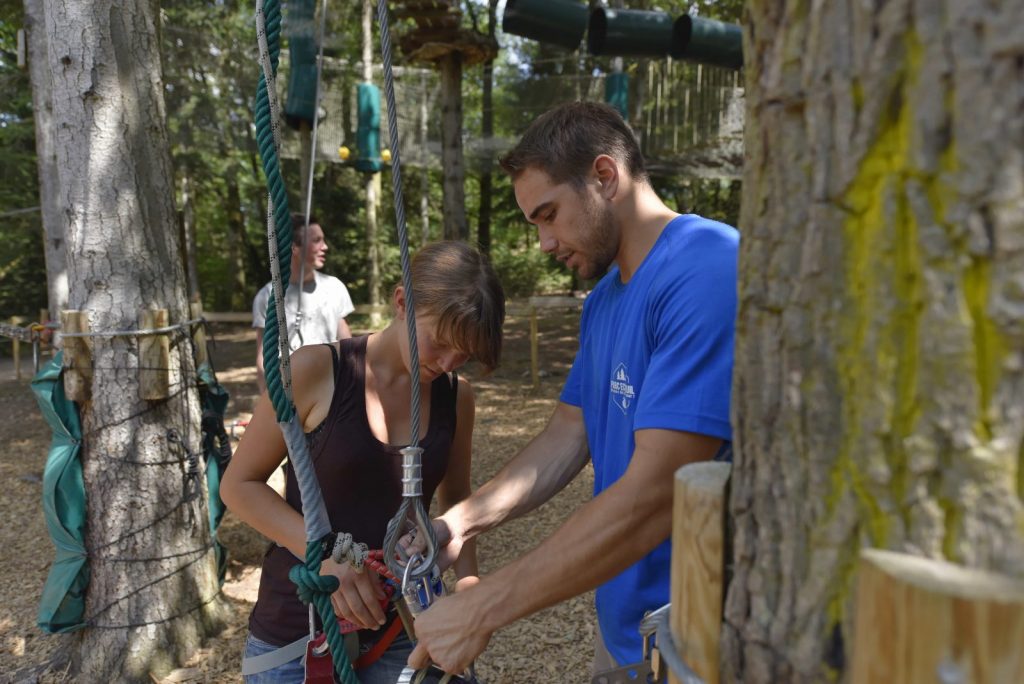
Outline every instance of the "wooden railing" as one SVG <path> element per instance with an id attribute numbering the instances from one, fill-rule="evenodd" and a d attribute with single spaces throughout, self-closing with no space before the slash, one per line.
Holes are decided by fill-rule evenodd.
<path id="1" fill-rule="evenodd" d="M 583 299 L 578 297 L 564 296 L 535 296 L 523 301 L 509 301 L 506 305 L 507 315 L 529 317 L 530 325 L 531 382 L 534 388 L 539 387 L 540 378 L 539 365 L 539 317 L 546 311 L 567 311 L 578 312 L 582 310 Z M 211 323 L 231 323 L 252 324 L 252 312 L 204 312 L 203 317 Z M 380 314 L 385 316 L 391 312 L 390 305 L 373 305 L 364 304 L 355 306 L 355 313 L 362 315 Z"/>

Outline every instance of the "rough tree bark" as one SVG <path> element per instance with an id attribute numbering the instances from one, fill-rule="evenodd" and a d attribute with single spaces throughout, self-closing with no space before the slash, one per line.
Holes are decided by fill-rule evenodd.
<path id="1" fill-rule="evenodd" d="M 172 334 L 170 399 L 148 402 L 139 399 L 139 339 L 135 337 L 91 338 L 94 372 L 90 399 L 81 406 L 83 425 L 83 461 L 88 511 L 86 537 L 92 574 L 86 601 L 87 628 L 77 633 L 70 664 L 78 681 L 143 681 L 184 661 L 220 616 L 217 575 L 207 522 L 205 486 L 192 491 L 185 486 L 187 462 L 183 447 L 173 443 L 172 431 L 193 454 L 200 451 L 199 415 L 190 342 L 186 335 Z M 87 311 L 92 331 L 136 329 L 142 309 L 167 308 L 171 324 L 188 319 L 184 274 L 179 255 L 157 36 L 159 18 L 156 0 L 101 0 L 85 3 L 45 0 L 63 228 L 67 237 L 70 307 Z"/>
<path id="2" fill-rule="evenodd" d="M 1024 463 L 1024 44 L 1022 2 L 886 0 L 800 3 L 759 0 L 748 3 L 744 45 L 747 80 L 746 168 L 743 186 L 741 266 L 733 412 L 737 453 L 732 492 L 734 571 L 726 602 L 722 665 L 727 682 L 824 682 L 841 673 L 851 646 L 851 595 L 857 550 L 866 547 L 890 548 L 1018 575 L 1024 573 L 1022 482 Z"/>
<path id="3" fill-rule="evenodd" d="M 66 307 L 68 299 L 68 281 L 62 217 L 60 211 L 56 151 L 54 143 L 52 89 L 43 4 L 34 0 L 25 0 L 24 4 L 28 54 L 28 64 L 32 90 L 42 227 L 44 239 L 44 252 L 47 275 L 48 305 L 51 317 L 57 319 L 60 311 Z M 53 343 L 59 345 L 59 334 Z"/>

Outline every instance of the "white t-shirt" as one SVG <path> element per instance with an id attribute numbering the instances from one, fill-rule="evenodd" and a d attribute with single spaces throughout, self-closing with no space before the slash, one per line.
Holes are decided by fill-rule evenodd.
<path id="1" fill-rule="evenodd" d="M 297 325 L 298 299 L 299 288 L 290 284 L 285 294 L 285 308 L 291 352 L 304 345 L 334 342 L 338 339 L 338 322 L 355 310 L 346 286 L 339 279 L 314 271 L 314 280 L 306 284 L 302 297 L 302 316 L 301 325 Z M 266 326 L 266 311 L 273 284 L 268 283 L 257 294 L 253 302 L 253 328 L 262 328 Z"/>

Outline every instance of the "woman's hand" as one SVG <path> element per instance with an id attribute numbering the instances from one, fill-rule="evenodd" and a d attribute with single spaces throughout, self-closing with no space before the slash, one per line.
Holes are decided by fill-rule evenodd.
<path id="1" fill-rule="evenodd" d="M 386 622 L 384 609 L 380 605 L 387 598 L 377 574 L 368 568 L 359 573 L 348 563 L 339 564 L 331 559 L 326 559 L 321 563 L 320 575 L 332 575 L 338 578 L 340 585 L 330 598 L 336 615 L 351 622 L 361 629 L 377 629 Z"/>

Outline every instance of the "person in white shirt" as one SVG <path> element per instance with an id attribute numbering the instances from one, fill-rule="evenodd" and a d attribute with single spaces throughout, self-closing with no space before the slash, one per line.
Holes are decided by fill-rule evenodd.
<path id="1" fill-rule="evenodd" d="M 293 233 L 290 280 L 285 295 L 285 308 L 290 348 L 292 352 L 305 345 L 328 343 L 351 337 L 351 332 L 345 318 L 355 310 L 346 286 L 338 278 L 320 273 L 328 248 L 321 225 L 315 217 L 310 216 L 304 241 L 303 237 L 304 215 L 292 213 Z M 266 324 L 267 307 L 273 284 L 267 283 L 257 294 L 253 302 L 253 326 L 257 333 L 256 365 L 258 385 L 261 393 L 266 391 L 263 351 L 263 335 Z M 300 289 L 297 285 L 301 276 L 303 280 L 300 309 Z"/>

